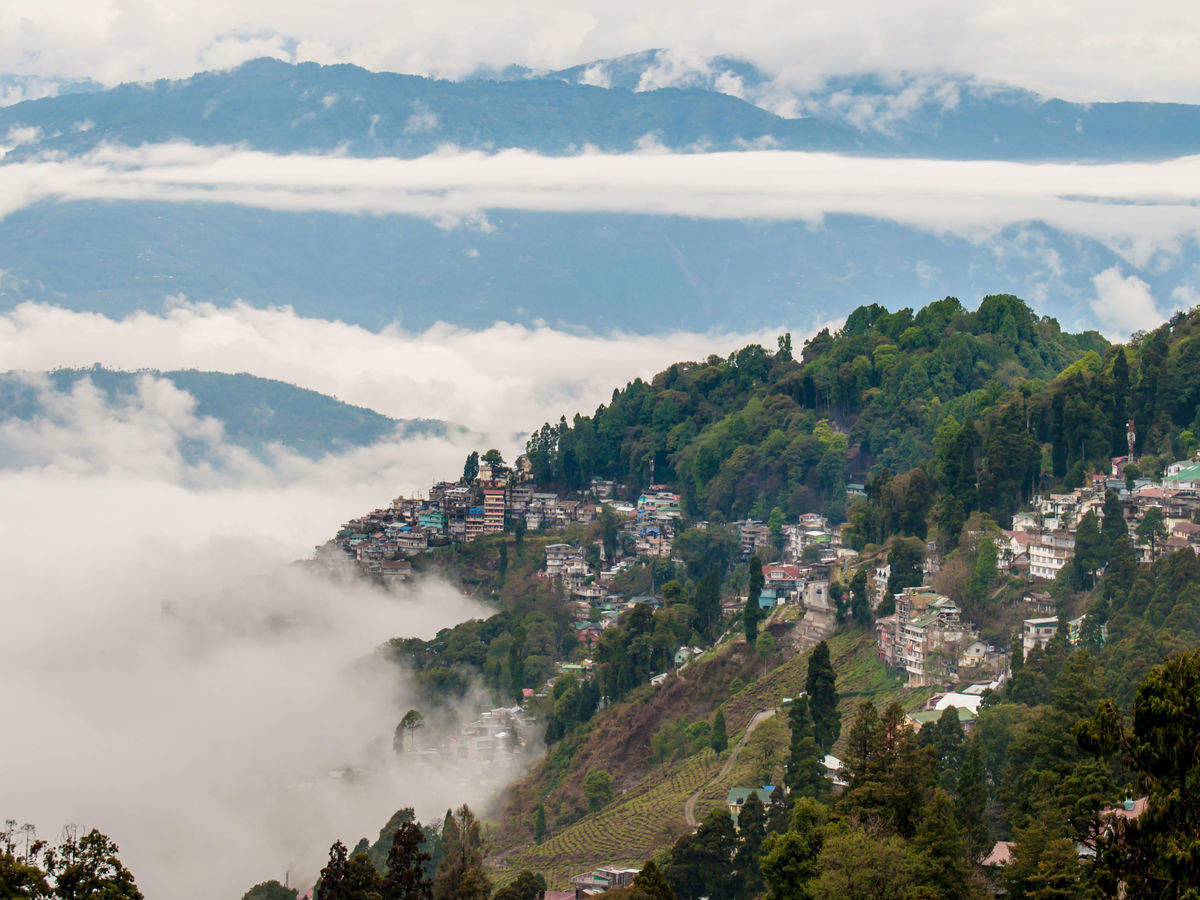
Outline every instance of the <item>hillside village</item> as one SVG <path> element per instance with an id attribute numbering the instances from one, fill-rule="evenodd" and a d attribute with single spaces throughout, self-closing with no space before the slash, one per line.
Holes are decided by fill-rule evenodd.
<path id="1" fill-rule="evenodd" d="M 887 553 L 875 552 L 868 558 L 843 543 L 844 528 L 813 511 L 783 524 L 746 519 L 733 522 L 739 562 L 761 561 L 762 586 L 757 595 L 758 609 L 779 634 L 790 633 L 796 653 L 834 635 L 848 615 L 847 585 L 859 566 L 871 574 L 866 580 L 878 659 L 909 688 L 927 688 L 922 706 L 905 714 L 909 728 L 931 727 L 951 708 L 968 734 L 985 697 L 998 691 L 1011 676 L 1014 648 L 1023 658 L 1046 646 L 1065 623 L 1071 646 L 1080 642 L 1086 615 L 1065 616 L 1049 589 L 1074 556 L 1079 525 L 1090 513 L 1098 517 L 1115 496 L 1140 562 L 1187 547 L 1200 553 L 1200 460 L 1181 460 L 1167 466 L 1161 481 L 1132 476 L 1131 455 L 1112 459 L 1111 471 L 1072 491 L 1035 495 L 1028 507 L 1013 516 L 1010 528 L 994 530 L 999 575 L 1019 589 L 1018 626 L 1007 644 L 989 643 L 956 602 L 933 588 L 940 563 L 935 543 L 927 541 L 919 584 L 894 589 Z M 594 478 L 586 492 L 573 496 L 537 489 L 524 456 L 508 468 L 493 450 L 469 479 L 433 484 L 425 498 L 398 497 L 389 505 L 350 522 L 315 553 L 319 558 L 345 554 L 366 577 L 389 583 L 413 578 L 413 559 L 440 547 L 469 544 L 486 536 L 507 533 L 548 535 L 539 576 L 560 591 L 578 644 L 573 656 L 556 661 L 555 675 L 539 688 L 524 688 L 519 703 L 484 710 L 438 751 L 482 760 L 521 749 L 541 724 L 537 714 L 561 674 L 588 681 L 595 665 L 591 655 L 602 635 L 638 605 L 661 610 L 665 599 L 658 593 L 625 596 L 614 587 L 621 573 L 672 558 L 675 535 L 686 527 L 714 528 L 708 521 L 686 522 L 678 493 L 654 483 L 629 500 L 617 498 L 613 481 Z M 628 884 L 638 869 L 614 864 L 571 878 L 571 889 L 558 896 L 585 897 Z M 552 540 L 570 525 L 590 527 L 603 519 L 615 523 L 615 540 L 606 541 L 600 532 L 592 545 Z M 726 802 L 735 821 L 746 797 L 757 792 L 768 807 L 775 785 L 731 787 Z M 736 624 L 749 598 L 743 590 L 722 600 L 722 615 Z M 682 645 L 674 650 L 674 666 L 682 671 L 709 647 Z M 834 790 L 843 785 L 841 759 L 826 754 L 822 767 Z M 1000 841 L 984 865 L 1004 865 L 1012 843 Z M 651 687 L 665 684 L 667 671 L 649 677 Z M 848 500 L 862 496 L 862 485 L 849 485 Z M 878 615 L 885 602 L 895 611 Z"/>

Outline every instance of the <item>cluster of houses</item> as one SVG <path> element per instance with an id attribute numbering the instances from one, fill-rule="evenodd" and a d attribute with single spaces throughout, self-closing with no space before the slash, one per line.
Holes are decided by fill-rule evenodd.
<path id="1" fill-rule="evenodd" d="M 1014 516 L 1011 530 L 1004 532 L 1006 543 L 1000 548 L 1011 571 L 1027 573 L 1033 579 L 1053 580 L 1074 555 L 1077 525 L 1090 510 L 1101 517 L 1106 491 L 1113 490 L 1120 499 L 1128 528 L 1140 561 L 1147 562 L 1154 553 L 1176 551 L 1190 546 L 1200 552 L 1200 524 L 1194 522 L 1200 512 L 1200 463 L 1188 461 L 1175 462 L 1168 467 L 1160 483 L 1137 478 L 1130 489 L 1124 478 L 1118 477 L 1129 457 L 1114 459 L 1110 476 L 1097 475 L 1089 484 L 1066 493 L 1050 493 L 1034 498 L 1031 511 Z M 1159 508 L 1167 531 L 1166 539 L 1155 546 L 1137 539 L 1137 528 L 1150 508 Z"/>
<path id="2" fill-rule="evenodd" d="M 388 506 L 346 523 L 331 540 L 315 549 L 318 556 L 349 554 L 363 571 L 392 581 L 411 577 L 412 567 L 406 558 L 452 542 L 470 542 L 482 536 L 502 532 L 506 527 L 521 521 L 529 530 L 565 528 L 570 523 L 590 524 L 600 514 L 599 502 L 612 496 L 613 483 L 595 479 L 588 497 L 583 500 L 565 499 L 555 492 L 535 492 L 529 465 L 522 456 L 512 468 L 494 468 L 481 460 L 477 476 L 469 483 L 440 482 L 431 487 L 427 497 L 398 497 Z"/>

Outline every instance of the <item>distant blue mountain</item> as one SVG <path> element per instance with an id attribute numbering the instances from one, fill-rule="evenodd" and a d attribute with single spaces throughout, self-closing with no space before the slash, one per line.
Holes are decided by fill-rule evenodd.
<path id="1" fill-rule="evenodd" d="M 659 50 L 547 73 L 511 68 L 493 76 L 455 82 L 366 70 L 350 65 L 291 64 L 264 58 L 227 71 L 28 101 L 0 109 L 0 138 L 14 128 L 38 129 L 38 137 L 10 151 L 7 162 L 45 151 L 81 153 L 105 141 L 133 145 L 181 139 L 201 144 L 240 144 L 269 152 L 341 152 L 358 156 L 418 156 L 447 143 L 483 150 L 518 147 L 549 154 L 574 153 L 587 144 L 608 151 L 631 151 L 648 135 L 671 149 L 736 149 L 765 142 L 780 148 L 947 158 L 1132 160 L 1165 158 L 1200 152 L 1200 106 L 1156 103 L 1073 103 L 1043 98 L 1029 92 L 937 75 L 839 77 L 808 94 L 786 94 L 749 63 L 717 56 L 700 69 L 665 72 L 669 62 Z M 682 85 L 654 90 L 634 90 L 663 81 Z"/>
<path id="2" fill-rule="evenodd" d="M 1036 225 L 1008 229 L 984 244 L 857 216 L 830 216 L 819 229 L 802 222 L 717 221 L 658 216 L 490 211 L 491 231 L 445 230 L 424 219 L 274 211 L 227 205 L 116 202 L 62 203 L 48 201 L 0 219 L 0 309 L 32 299 L 117 316 L 141 309 L 160 310 L 169 294 L 226 304 L 240 298 L 254 305 L 291 304 L 302 315 L 345 320 L 374 329 L 396 320 L 408 328 L 423 328 L 438 320 L 480 328 L 499 320 L 642 332 L 770 327 L 783 323 L 797 329 L 843 314 L 863 302 L 918 305 L 951 293 L 968 302 L 1001 290 L 1021 295 L 1074 330 L 1097 325 L 1087 301 L 1094 296 L 1091 276 L 1122 261 L 1103 245 Z M 1200 286 L 1199 255 L 1191 245 L 1172 268 L 1124 269 L 1143 278 L 1162 299 L 1182 280 Z"/>
<path id="3" fill-rule="evenodd" d="M 197 416 L 215 418 L 223 424 L 225 440 L 261 456 L 269 445 L 278 444 L 310 458 L 367 446 L 386 439 L 446 436 L 452 429 L 442 421 L 425 419 L 397 420 L 288 383 L 248 375 L 191 370 L 131 372 L 105 369 L 98 366 L 85 369 L 60 369 L 45 374 L 55 392 L 68 392 L 85 377 L 114 401 L 134 393 L 137 379 L 144 374 L 166 379 L 195 398 Z M 44 413 L 38 392 L 19 373 L 0 373 L 0 421 L 11 418 L 30 420 Z"/>
<path id="4" fill-rule="evenodd" d="M 800 222 L 717 221 L 646 215 L 540 213 L 487 210 L 493 231 L 445 230 L 416 217 L 273 211 L 213 203 L 46 201 L 0 218 L 0 310 L 31 299 L 116 315 L 160 307 L 172 294 L 215 303 L 288 304 L 307 316 L 344 319 L 373 329 L 395 321 L 415 329 L 440 321 L 477 328 L 499 320 L 645 332 L 790 326 L 799 329 L 876 299 L 894 308 L 954 293 L 967 302 L 994 291 L 1020 294 L 1073 330 L 1095 327 L 1093 275 L 1115 265 L 1143 279 L 1160 300 L 1200 290 L 1200 247 L 1189 239 L 1172 259 L 1138 269 L 1099 243 L 1028 222 L 980 243 L 859 216 L 829 216 L 819 229 Z M 46 152 L 78 155 L 105 141 L 131 145 L 181 139 L 201 144 L 235 144 L 273 152 L 337 152 L 363 156 L 417 156 L 447 143 L 486 150 L 515 147 L 562 155 L 591 145 L 609 151 L 633 150 L 647 135 L 675 150 L 738 149 L 765 141 L 779 147 L 932 157 L 1098 160 L 1150 159 L 1200 152 L 1200 107 L 1149 103 L 1072 104 L 1005 87 L 937 74 L 840 76 L 806 93 L 789 93 L 747 62 L 721 57 L 688 67 L 656 50 L 547 73 L 515 67 L 455 82 L 340 67 L 257 60 L 227 71 L 28 101 L 0 109 L 0 134 L 23 137 L 0 166 Z"/>

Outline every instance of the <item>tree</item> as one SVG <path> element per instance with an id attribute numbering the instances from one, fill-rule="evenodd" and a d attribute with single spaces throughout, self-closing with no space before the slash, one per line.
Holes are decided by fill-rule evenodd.
<path id="1" fill-rule="evenodd" d="M 718 709 L 713 720 L 710 742 L 710 746 L 716 754 L 721 754 L 727 749 L 727 734 L 725 718 L 723 710 Z"/>
<path id="2" fill-rule="evenodd" d="M 533 820 L 533 828 L 535 841 L 540 843 L 545 836 L 547 829 L 546 813 L 543 805 L 539 805 L 534 809 Z"/>
<path id="3" fill-rule="evenodd" d="M 348 863 L 348 874 L 345 885 L 347 897 L 353 900 L 382 900 L 382 888 L 383 880 L 378 870 L 370 859 L 366 850 L 352 853 Z"/>
<path id="4" fill-rule="evenodd" d="M 768 830 L 773 833 L 781 833 L 787 830 L 789 826 L 789 813 L 790 805 L 786 796 L 783 784 L 775 784 L 769 797 L 768 812 Z"/>
<path id="5" fill-rule="evenodd" d="M 356 900 L 349 890 L 350 872 L 348 852 L 346 847 L 339 839 L 331 845 L 327 864 L 321 870 L 314 896 L 317 900 Z"/>
<path id="6" fill-rule="evenodd" d="M 782 549 L 783 543 L 783 527 L 786 522 L 786 512 L 780 507 L 776 506 L 771 511 L 768 518 L 768 526 L 772 541 L 772 545 L 777 553 Z"/>
<path id="7" fill-rule="evenodd" d="M 106 900 L 143 900 L 143 896 L 137 887 L 133 875 L 120 861 L 116 844 L 98 830 L 93 829 L 79 839 L 70 831 L 58 846 L 45 852 L 44 859 L 46 874 L 53 880 L 55 887 L 54 896 L 60 900 L 90 900 L 97 897 Z"/>
<path id="8" fill-rule="evenodd" d="M 545 879 L 527 868 L 520 871 L 514 881 L 500 889 L 493 896 L 493 900 L 542 900 L 547 888 Z"/>
<path id="9" fill-rule="evenodd" d="M 1075 551 L 1073 565 L 1075 575 L 1074 582 L 1077 587 L 1085 589 L 1093 587 L 1095 571 L 1104 565 L 1106 558 L 1105 553 L 1104 540 L 1094 511 L 1089 510 L 1081 519 L 1077 527 Z"/>
<path id="10" fill-rule="evenodd" d="M 816 863 L 817 876 L 808 883 L 810 894 L 816 900 L 871 900 L 904 897 L 912 881 L 916 861 L 900 838 L 890 835 L 883 836 L 856 829 L 834 832 L 825 839 Z"/>
<path id="11" fill-rule="evenodd" d="M 814 736 L 822 753 L 828 753 L 840 735 L 841 725 L 838 707 L 839 698 L 836 689 L 836 677 L 831 663 L 828 645 L 823 639 L 814 648 L 809 658 L 806 679 L 806 688 L 814 729 Z"/>
<path id="12" fill-rule="evenodd" d="M 605 771 L 593 769 L 587 773 L 582 782 L 582 790 L 588 804 L 589 812 L 596 812 L 613 800 L 613 780 L 611 775 Z"/>
<path id="13" fill-rule="evenodd" d="M 404 746 L 404 733 L 407 732 L 411 743 L 412 738 L 416 731 L 424 726 L 424 719 L 420 712 L 411 708 L 404 716 L 396 728 L 393 741 L 394 750 L 401 752 Z"/>
<path id="14" fill-rule="evenodd" d="M 967 862 L 967 845 L 955 816 L 953 804 L 949 796 L 939 788 L 925 805 L 913 838 L 913 846 L 922 861 L 917 878 L 921 884 L 933 888 L 942 900 L 955 900 L 970 895 L 970 873 Z"/>
<path id="15" fill-rule="evenodd" d="M 766 837 L 767 821 L 765 807 L 756 793 L 751 793 L 742 806 L 738 816 L 738 847 L 735 857 L 734 863 L 738 878 L 741 883 L 739 894 L 744 897 L 755 897 L 762 893 L 764 884 L 759 865 L 764 841 Z"/>
<path id="16" fill-rule="evenodd" d="M 721 579 L 720 570 L 714 565 L 707 572 L 696 591 L 695 604 L 697 619 L 696 627 L 701 634 L 710 639 L 715 636 L 715 631 L 720 619 L 720 591 Z"/>
<path id="17" fill-rule="evenodd" d="M 968 743 L 962 767 L 959 771 L 955 791 L 956 811 L 966 839 L 971 859 L 976 861 L 987 848 L 988 828 L 984 818 L 988 797 L 988 790 L 982 752 L 982 740 L 976 734 Z"/>
<path id="18" fill-rule="evenodd" d="M 808 697 L 802 696 L 793 701 L 789 714 L 791 733 L 788 769 L 786 777 L 787 785 L 794 797 L 820 797 L 825 791 L 825 780 L 823 772 L 823 755 L 815 737 L 813 720 L 809 711 Z"/>
<path id="19" fill-rule="evenodd" d="M 381 894 L 384 900 L 429 900 L 432 895 L 431 872 L 429 866 L 430 854 L 423 849 L 425 834 L 419 825 L 414 822 L 403 822 L 394 834 L 386 861 L 386 872 L 383 879 Z"/>
<path id="20" fill-rule="evenodd" d="M 998 575 L 997 559 L 998 555 L 996 546 L 990 537 L 984 537 L 979 542 L 976 558 L 966 590 L 966 602 L 971 609 L 979 611 L 987 599 L 990 586 Z"/>
<path id="21" fill-rule="evenodd" d="M 296 900 L 298 893 L 296 889 L 286 887 L 276 880 L 270 880 L 255 885 L 243 895 L 242 900 Z M 3 892 L 3 880 L 0 880 L 0 895 L 9 896 Z"/>
<path id="22" fill-rule="evenodd" d="M 1158 544 L 1166 539 L 1167 532 L 1161 507 L 1151 506 L 1146 510 L 1141 521 L 1136 529 L 1136 535 L 1141 542 L 1149 545 L 1152 559 L 1156 556 L 1156 549 Z"/>
<path id="23" fill-rule="evenodd" d="M 804 900 L 811 897 L 807 884 L 817 873 L 816 862 L 825 838 L 825 826 L 829 811 L 819 802 L 810 798 L 801 798 L 795 804 L 792 826 L 784 831 L 770 834 L 764 843 L 760 866 L 766 884 L 768 900 Z"/>
<path id="24" fill-rule="evenodd" d="M 609 566 L 613 565 L 615 561 L 617 548 L 617 541 L 620 524 L 620 517 L 611 505 L 606 504 L 602 506 L 600 518 L 602 542 L 605 558 Z"/>
<path id="25" fill-rule="evenodd" d="M 733 867 L 733 859 L 737 843 L 737 838 L 732 819 L 727 809 L 723 807 L 712 811 L 703 821 L 695 833 L 679 838 L 671 850 L 670 861 L 664 873 L 668 883 L 681 900 L 696 900 L 702 896 L 717 897 L 732 897 L 735 893 L 736 879 Z"/>
<path id="26" fill-rule="evenodd" d="M 1076 735 L 1082 747 L 1098 755 L 1118 759 L 1147 791 L 1147 808 L 1137 820 L 1110 818 L 1097 842 L 1096 875 L 1102 891 L 1115 895 L 1122 884 L 1129 896 L 1193 897 L 1200 889 L 1200 795 L 1200 755 L 1197 750 L 1200 727 L 1200 649 L 1178 655 L 1151 670 L 1137 689 L 1130 719 L 1124 718 L 1113 700 L 1104 700 L 1099 706 L 1094 718 L 1076 727 Z"/>
<path id="27" fill-rule="evenodd" d="M 749 584 L 746 604 L 743 616 L 746 639 L 752 647 L 757 639 L 759 623 L 763 616 L 759 600 L 765 581 L 762 570 L 762 561 L 756 553 L 749 561 Z"/>
<path id="28" fill-rule="evenodd" d="M 850 587 L 852 595 L 851 615 L 857 625 L 861 628 L 868 628 L 871 622 L 871 611 L 868 590 L 868 578 L 866 566 L 860 566 L 855 572 L 850 582 Z"/>
<path id="29" fill-rule="evenodd" d="M 1020 900 L 1024 898 L 1071 898 L 1079 896 L 1079 864 L 1074 842 L 1059 833 L 1046 821 L 1035 817 L 1026 827 L 1017 831 L 1011 853 L 1011 862 L 1002 870 L 1000 880 L 1009 895 Z"/>
<path id="30" fill-rule="evenodd" d="M 893 595 L 908 587 L 918 586 L 922 583 L 923 571 L 924 542 L 915 538 L 896 538 L 893 543 L 888 555 L 890 574 L 887 585 L 887 592 Z"/>
<path id="31" fill-rule="evenodd" d="M 498 572 L 502 579 L 506 575 L 508 564 L 508 547 L 507 542 L 500 544 L 498 564 Z"/>
<path id="32" fill-rule="evenodd" d="M 520 554 L 527 529 L 527 524 L 524 517 L 517 518 L 513 526 L 514 541 L 517 552 Z"/>
<path id="33" fill-rule="evenodd" d="M 463 477 L 463 481 L 468 484 L 472 483 L 477 479 L 479 471 L 479 455 L 477 451 L 472 451 L 468 456 L 464 465 Z"/>
<path id="34" fill-rule="evenodd" d="M 0 896 L 8 900 L 43 900 L 52 896 L 51 890 L 46 880 L 45 873 L 27 856 L 18 856 L 13 845 L 10 841 L 7 845 L 0 847 Z M 291 897 L 296 897 L 294 892 Z"/>
<path id="35" fill-rule="evenodd" d="M 674 893 L 671 889 L 665 877 L 653 860 L 649 860 L 634 879 L 632 886 L 638 893 L 637 900 L 676 900 Z"/>
<path id="36" fill-rule="evenodd" d="M 1123 508 L 1115 491 L 1108 489 L 1105 493 L 1101 531 L 1103 539 L 1105 561 L 1110 558 L 1114 549 L 1118 537 L 1122 535 L 1128 536 L 1128 527 L 1125 520 Z"/>
<path id="37" fill-rule="evenodd" d="M 490 894 L 490 884 L 484 869 L 484 844 L 479 823 L 470 809 L 464 804 L 452 816 L 448 813 L 442 829 L 443 856 L 435 873 L 433 887 L 433 900 L 487 900 Z"/>

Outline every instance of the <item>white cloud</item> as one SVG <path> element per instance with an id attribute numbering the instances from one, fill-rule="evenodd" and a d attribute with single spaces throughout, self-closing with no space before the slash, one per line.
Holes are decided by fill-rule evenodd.
<path id="1" fill-rule="evenodd" d="M 195 417 L 188 398 L 166 382 L 145 379 L 131 401 L 108 405 L 86 386 L 68 396 L 42 397 L 50 412 L 37 423 L 0 425 L 0 459 L 19 450 L 19 469 L 0 469 L 0 566 L 6 572 L 0 645 L 8 716 L 23 727 L 6 730 L 0 749 L 6 816 L 33 823 L 49 838 L 67 821 L 97 826 L 113 836 L 147 896 L 190 899 L 238 896 L 253 883 L 291 872 L 294 884 L 313 878 L 331 841 L 372 835 L 396 808 L 412 804 L 427 822 L 460 801 L 481 806 L 521 761 L 501 762 L 484 772 L 391 753 L 391 729 L 415 698 L 402 674 L 373 655 L 389 636 L 421 636 L 486 610 L 439 582 L 393 593 L 293 566 L 349 516 L 375 507 L 406 487 L 461 463 L 462 449 L 442 441 L 391 445 L 385 454 L 331 457 L 315 462 L 278 458 L 274 469 L 238 465 L 239 451 L 221 447 L 220 427 Z M 231 469 L 183 458 L 199 442 Z M 355 778 L 336 777 L 348 765 L 361 773 Z"/>
<path id="2" fill-rule="evenodd" d="M 938 233 L 953 232 L 974 240 L 986 239 L 1008 225 L 1038 220 L 1062 231 L 1101 240 L 1136 265 L 1200 233 L 1200 156 L 1158 162 L 1096 165 L 869 158 L 773 150 L 677 154 L 664 152 L 648 134 L 636 153 L 546 157 L 518 149 L 489 154 L 448 149 L 416 159 L 271 154 L 176 143 L 127 148 L 103 145 L 80 159 L 41 159 L 0 167 L 0 215 L 47 198 L 220 202 L 275 209 L 425 216 L 445 227 L 471 223 L 487 229 L 485 211 L 498 208 L 565 212 L 598 211 L 714 218 L 783 219 L 819 222 L 827 214 L 844 213 L 886 219 Z"/>
<path id="3" fill-rule="evenodd" d="M 422 133 L 435 131 L 439 121 L 437 116 L 424 102 L 416 101 L 413 105 L 414 110 L 411 116 L 405 121 L 404 131 L 408 133 Z"/>
<path id="4" fill-rule="evenodd" d="M 420 333 L 392 326 L 377 333 L 352 325 L 302 317 L 287 309 L 257 309 L 241 304 L 226 308 L 177 301 L 164 314 L 138 313 L 120 320 L 28 302 L 0 316 L 0 358 L 13 369 L 33 371 L 62 366 L 88 366 L 98 361 L 112 368 L 198 369 L 249 373 L 294 383 L 399 418 L 438 418 L 476 430 L 498 443 L 576 410 L 590 412 L 616 388 L 637 376 L 649 377 L 675 361 L 723 354 L 756 340 L 771 346 L 779 329 L 744 335 L 679 332 L 653 336 L 623 334 L 589 335 L 502 323 L 476 331 L 440 324 Z"/>
<path id="5" fill-rule="evenodd" d="M 1119 266 L 1113 266 L 1094 276 L 1092 280 L 1096 291 L 1096 298 L 1092 305 L 1098 319 L 1104 324 L 1106 332 L 1114 339 L 1124 339 L 1134 331 L 1151 329 L 1161 323 L 1164 318 L 1146 282 L 1136 276 L 1122 276 Z"/>
<path id="6" fill-rule="evenodd" d="M 870 69 L 959 71 L 1088 100 L 1107 98 L 1200 101 L 1200 87 L 1191 76 L 1200 44 L 1196 4 L 1171 0 L 1147 0 L 1134 15 L 1122 0 L 1073 0 L 1052 4 L 1028 0 L 964 0 L 950 7 L 942 0 L 918 0 L 903 4 L 873 0 L 849 0 L 836 4 L 779 5 L 775 0 L 700 0 L 635 3 L 630 0 L 456 0 L 435 4 L 406 0 L 391 4 L 354 0 L 335 5 L 274 0 L 251 4 L 222 0 L 177 0 L 171 3 L 130 4 L 121 0 L 12 0 L 0 8 L 0 69 L 50 75 L 88 75 L 107 82 L 189 74 L 205 66 L 228 65 L 263 54 L 328 63 L 353 62 L 370 68 L 450 76 L 520 61 L 537 69 L 559 68 L 658 46 L 684 59 L 726 54 L 748 58 L 789 84 L 809 84 L 824 74 Z"/>

